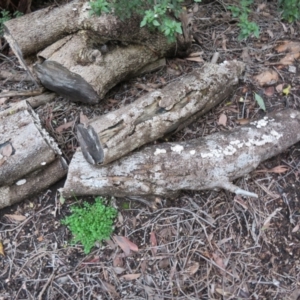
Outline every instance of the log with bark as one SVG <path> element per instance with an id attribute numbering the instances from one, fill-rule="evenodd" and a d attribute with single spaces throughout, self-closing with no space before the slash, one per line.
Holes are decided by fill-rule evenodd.
<path id="1" fill-rule="evenodd" d="M 0 113 L 0 208 L 11 205 L 37 193 L 42 191 L 65 176 L 67 172 L 67 165 L 65 161 L 61 156 L 61 153 L 56 143 L 46 132 L 41 125 L 38 117 L 27 103 L 26 101 L 22 101 L 13 105 Z"/>
<path id="2" fill-rule="evenodd" d="M 180 129 L 188 125 L 225 99 L 234 91 L 244 70 L 244 63 L 236 61 L 232 61 L 218 65 L 206 63 L 202 68 L 196 69 L 191 73 L 169 84 L 162 89 L 151 92 L 145 95 L 129 105 L 117 110 L 91 120 L 85 130 L 83 126 L 78 125 L 78 137 L 83 155 L 89 163 L 99 165 L 108 163 L 121 157 L 135 149 L 145 144 L 158 139 L 165 135 Z"/>
<path id="3" fill-rule="evenodd" d="M 246 126 L 239 127 L 231 132 L 221 132 L 206 137 L 178 143 L 165 143 L 148 147 L 138 152 L 133 153 L 119 160 L 100 168 L 86 163 L 79 151 L 72 160 L 65 185 L 61 192 L 66 197 L 77 195 L 102 195 L 123 197 L 128 196 L 141 196 L 145 197 L 153 195 L 168 197 L 173 197 L 181 190 L 200 190 L 222 188 L 237 194 L 257 197 L 254 193 L 246 191 L 233 184 L 232 181 L 247 174 L 252 171 L 263 161 L 282 152 L 286 149 L 300 140 L 300 112 L 291 109 L 271 114 Z"/>
<path id="4" fill-rule="evenodd" d="M 191 44 L 190 26 L 189 19 L 183 13 L 182 18 L 184 36 L 178 36 L 177 42 L 170 43 L 165 36 L 159 33 L 154 33 L 140 27 L 140 18 L 133 17 L 124 21 L 120 21 L 112 15 L 103 14 L 99 17 L 91 16 L 88 2 L 75 1 L 59 7 L 51 7 L 5 22 L 4 27 L 5 31 L 4 35 L 22 65 L 33 77 L 34 73 L 45 87 L 72 100 L 93 104 L 102 99 L 109 89 L 121 81 L 140 73 L 147 65 L 155 63 L 165 56 L 174 56 L 179 52 L 184 52 Z M 37 54 L 41 62 L 35 64 L 33 73 L 24 59 L 22 59 Z"/>

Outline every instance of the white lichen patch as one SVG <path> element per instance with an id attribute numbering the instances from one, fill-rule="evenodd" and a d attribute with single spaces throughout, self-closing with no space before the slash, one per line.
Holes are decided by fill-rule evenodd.
<path id="1" fill-rule="evenodd" d="M 237 151 L 235 147 L 231 145 L 230 145 L 226 147 L 223 152 L 224 152 L 225 155 L 232 155 Z"/>
<path id="2" fill-rule="evenodd" d="M 19 186 L 25 184 L 26 183 L 26 179 L 22 179 L 18 181 L 17 180 L 16 185 L 18 185 Z"/>
<path id="3" fill-rule="evenodd" d="M 192 155 L 193 155 L 197 152 L 194 150 L 190 150 L 189 154 L 190 153 Z"/>
<path id="4" fill-rule="evenodd" d="M 201 157 L 204 158 L 210 158 L 217 157 L 217 158 L 225 156 L 230 156 L 237 152 L 237 149 L 244 147 L 262 146 L 269 143 L 276 143 L 282 136 L 283 135 L 279 133 L 273 129 L 272 129 L 270 133 L 271 134 L 264 134 L 259 138 L 250 138 L 246 141 L 234 140 L 229 142 L 229 145 L 227 146 L 223 149 L 222 150 L 218 149 L 213 149 L 208 152 L 201 153 Z"/>
<path id="5" fill-rule="evenodd" d="M 211 157 L 215 157 L 219 158 L 219 157 L 223 156 L 222 150 L 216 149 L 214 149 L 209 152 L 205 153 L 201 153 L 201 157 L 204 158 Z"/>
<path id="6" fill-rule="evenodd" d="M 154 155 L 164 154 L 167 152 L 165 151 L 167 150 L 163 149 L 156 148 L 155 153 L 154 151 Z"/>
<path id="7" fill-rule="evenodd" d="M 252 125 L 256 126 L 257 128 L 261 128 L 267 126 L 269 122 L 273 122 L 274 120 L 275 119 L 271 119 L 266 116 L 263 119 L 249 123 Z"/>
<path id="8" fill-rule="evenodd" d="M 272 131 L 271 129 L 271 135 L 272 135 L 277 139 L 281 138 L 283 135 L 279 133 L 273 129 Z"/>
<path id="9" fill-rule="evenodd" d="M 180 154 L 184 149 L 184 147 L 180 145 L 176 145 L 172 147 L 171 146 L 171 150 Z"/>

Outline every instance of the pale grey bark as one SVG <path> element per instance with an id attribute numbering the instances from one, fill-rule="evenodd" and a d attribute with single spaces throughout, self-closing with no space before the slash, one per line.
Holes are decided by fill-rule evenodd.
<path id="1" fill-rule="evenodd" d="M 174 196 L 181 190 L 200 190 L 222 188 L 238 194 L 249 196 L 256 196 L 256 194 L 244 190 L 232 184 L 233 180 L 246 175 L 252 171 L 263 161 L 283 151 L 300 140 L 300 112 L 290 109 L 278 112 L 246 126 L 242 126 L 231 132 L 221 132 L 206 137 L 179 143 L 165 143 L 148 147 L 100 168 L 87 163 L 80 152 L 76 153 L 71 162 L 66 182 L 62 192 L 65 197 L 70 197 L 74 195 L 86 195 L 129 196 L 146 196 L 154 195 L 168 197 Z"/>
<path id="2" fill-rule="evenodd" d="M 170 43 L 163 34 L 156 32 L 151 32 L 144 27 L 140 27 L 140 18 L 133 17 L 122 22 L 112 15 L 91 16 L 88 2 L 75 1 L 62 6 L 44 9 L 4 23 L 5 37 L 24 68 L 35 82 L 34 75 L 39 79 L 43 86 L 73 101 L 95 104 L 102 99 L 109 89 L 121 81 L 141 73 L 149 66 L 159 62 L 162 57 L 173 55 L 186 50 L 191 45 L 191 37 L 187 35 L 178 36 L 177 42 Z M 31 67 L 27 67 L 24 58 L 36 53 L 40 61 L 34 65 L 34 73 Z"/>
<path id="3" fill-rule="evenodd" d="M 90 163 L 99 164 L 106 164 L 121 157 L 139 147 L 187 125 L 207 112 L 213 107 L 217 105 L 229 96 L 235 89 L 244 70 L 244 65 L 242 62 L 232 61 L 221 65 L 217 65 L 208 63 L 192 72 L 169 84 L 162 89 L 151 92 L 138 99 L 133 103 L 122 108 L 91 120 L 89 124 L 95 131 L 98 135 L 104 156 L 96 153 L 84 153 L 85 157 L 94 158 L 94 161 L 88 160 Z M 83 153 L 88 148 L 85 144 Z M 97 157 L 104 158 L 100 162 Z M 95 146 L 90 149 L 99 149 Z"/>
<path id="4" fill-rule="evenodd" d="M 22 101 L 13 105 L 0 113 L 0 208 L 11 204 L 23 199 L 31 193 L 34 194 L 35 191 L 41 191 L 62 178 L 67 173 L 66 163 L 60 157 L 61 153 L 56 143 L 41 126 L 38 116 L 33 111 L 26 101 Z M 54 167 L 55 171 L 52 171 Z"/>

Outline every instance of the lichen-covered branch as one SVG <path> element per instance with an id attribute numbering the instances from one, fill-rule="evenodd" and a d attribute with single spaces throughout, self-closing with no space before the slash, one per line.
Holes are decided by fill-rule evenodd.
<path id="1" fill-rule="evenodd" d="M 248 196 L 257 196 L 254 194 L 246 191 L 232 184 L 232 180 L 246 175 L 252 171 L 263 161 L 283 151 L 300 140 L 300 112 L 289 109 L 284 111 L 269 115 L 261 120 L 253 122 L 249 125 L 238 128 L 231 132 L 220 132 L 207 137 L 179 143 L 166 143 L 147 147 L 140 151 L 131 154 L 117 161 L 100 168 L 86 163 L 78 151 L 71 162 L 66 183 L 62 191 L 65 197 L 69 197 L 73 195 L 96 195 L 123 196 L 145 196 L 156 195 L 169 197 L 176 195 L 179 190 L 200 190 L 220 188 L 224 188 L 232 192 Z"/>

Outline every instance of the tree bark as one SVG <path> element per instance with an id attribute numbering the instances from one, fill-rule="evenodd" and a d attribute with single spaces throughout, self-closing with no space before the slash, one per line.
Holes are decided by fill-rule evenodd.
<path id="1" fill-rule="evenodd" d="M 22 101 L 13 105 L 4 111 L 0 112 L 0 187 L 1 191 L 0 208 L 20 200 L 28 196 L 30 192 L 41 191 L 65 176 L 67 169 L 66 163 L 60 157 L 61 153 L 56 143 L 46 132 L 41 126 L 38 116 L 33 111 L 26 101 Z M 48 169 L 49 172 L 47 180 L 39 177 L 39 174 L 44 174 L 44 178 Z M 23 181 L 25 183 L 20 185 Z"/>
<path id="2" fill-rule="evenodd" d="M 89 124 L 98 135 L 101 147 L 97 147 L 98 143 L 97 139 L 94 139 L 94 146 L 90 144 L 93 140 L 86 142 L 85 137 L 89 137 L 89 132 L 83 133 L 79 132 L 79 140 L 83 154 L 89 163 L 101 165 L 109 163 L 121 157 L 135 149 L 145 144 L 158 139 L 167 134 L 188 125 L 195 120 L 225 99 L 233 92 L 244 70 L 244 64 L 236 61 L 232 61 L 219 65 L 211 64 L 207 63 L 201 68 L 196 69 L 191 73 L 169 84 L 161 90 L 157 90 L 149 93 L 129 105 L 117 110 L 91 120 Z M 104 153 L 99 156 L 99 152 Z"/>
<path id="3" fill-rule="evenodd" d="M 144 67 L 157 61 L 166 56 L 175 55 L 179 52 L 185 51 L 191 44 L 190 35 L 178 36 L 177 42 L 170 43 L 165 36 L 157 32 L 153 33 L 145 28 L 140 28 L 140 18 L 134 17 L 121 21 L 112 15 L 103 14 L 99 17 L 91 16 L 88 2 L 74 1 L 63 6 L 44 9 L 22 17 L 5 22 L 5 37 L 24 68 L 35 82 L 32 70 L 28 68 L 23 58 L 37 53 L 40 62 L 47 60 L 43 63 L 37 63 L 34 67 L 35 74 L 45 87 L 71 100 L 92 104 L 98 103 L 102 99 L 109 89 L 121 81 L 140 73 Z M 188 27 L 184 32 L 191 29 Z"/>
<path id="4" fill-rule="evenodd" d="M 85 195 L 128 196 L 148 196 L 152 195 L 168 197 L 175 196 L 179 190 L 200 190 L 222 188 L 238 194 L 250 196 L 258 196 L 253 193 L 245 191 L 232 184 L 232 181 L 247 174 L 252 171 L 263 161 L 283 151 L 300 140 L 300 112 L 290 109 L 270 115 L 261 120 L 253 122 L 249 125 L 238 128 L 231 132 L 221 132 L 202 138 L 179 143 L 166 143 L 147 147 L 140 151 L 131 154 L 115 162 L 100 168 L 86 163 L 81 154 L 77 152 L 71 162 L 66 182 L 62 192 L 65 198 L 74 195 Z"/>

